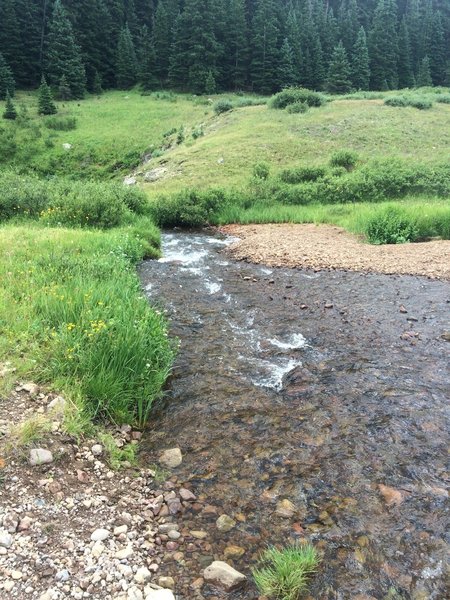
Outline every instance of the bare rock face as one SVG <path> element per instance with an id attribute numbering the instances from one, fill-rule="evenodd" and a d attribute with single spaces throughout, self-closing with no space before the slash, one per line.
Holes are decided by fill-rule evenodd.
<path id="1" fill-rule="evenodd" d="M 247 578 L 225 562 L 219 561 L 214 561 L 210 566 L 205 569 L 203 574 L 205 581 L 213 583 L 228 592 L 236 589 L 243 585 Z"/>
<path id="2" fill-rule="evenodd" d="M 172 449 L 165 450 L 162 454 L 159 459 L 160 464 L 166 467 L 171 468 L 175 468 L 182 464 L 182 454 L 180 448 L 174 448 Z"/>

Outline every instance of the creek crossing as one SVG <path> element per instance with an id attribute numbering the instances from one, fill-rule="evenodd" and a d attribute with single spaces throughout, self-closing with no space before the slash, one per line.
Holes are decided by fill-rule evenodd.
<path id="1" fill-rule="evenodd" d="M 415 277 L 283 269 L 232 261 L 225 249 L 233 240 L 214 233 L 171 232 L 163 235 L 163 259 L 145 262 L 140 268 L 142 286 L 151 304 L 167 312 L 173 334 L 181 344 L 164 400 L 156 409 L 143 445 L 149 463 L 155 462 L 161 448 L 181 447 L 185 460 L 175 472 L 180 481 L 188 482 L 205 506 L 216 508 L 184 515 L 187 529 L 207 531 L 207 545 L 193 548 L 184 558 L 165 567 L 179 581 L 181 599 L 196 597 L 188 587 L 213 558 L 220 559 L 229 544 L 245 548 L 245 555 L 230 562 L 246 575 L 266 544 L 282 544 L 305 537 L 322 549 L 323 559 L 309 593 L 316 599 L 444 599 L 447 595 L 449 534 L 448 473 L 449 343 L 440 336 L 449 329 L 450 283 Z M 203 587 L 201 598 L 255 599 L 258 595 L 251 582 L 244 590 L 225 595 Z M 231 515 L 238 524 L 225 535 L 214 526 L 219 514 Z M 277 504 L 288 499 L 296 508 L 289 519 L 277 514 Z"/>

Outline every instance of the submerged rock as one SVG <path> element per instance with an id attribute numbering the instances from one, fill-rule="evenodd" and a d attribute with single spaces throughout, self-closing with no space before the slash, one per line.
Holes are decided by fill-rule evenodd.
<path id="1" fill-rule="evenodd" d="M 295 506 L 291 501 L 287 499 L 284 499 L 277 503 L 276 510 L 276 514 L 284 518 L 289 518 L 293 516 L 295 512 Z"/>
<path id="2" fill-rule="evenodd" d="M 216 526 L 218 530 L 225 533 L 228 532 L 235 527 L 236 523 L 236 521 L 227 515 L 223 514 L 218 518 L 216 522 Z"/>
<path id="3" fill-rule="evenodd" d="M 161 455 L 159 459 L 160 464 L 169 468 L 175 468 L 182 464 L 182 451 L 178 448 L 173 448 L 164 451 Z"/>
<path id="4" fill-rule="evenodd" d="M 238 588 L 243 585 L 247 578 L 242 574 L 226 563 L 221 561 L 215 561 L 205 569 L 203 574 L 205 581 L 213 583 L 221 587 L 226 591 L 231 591 Z"/>

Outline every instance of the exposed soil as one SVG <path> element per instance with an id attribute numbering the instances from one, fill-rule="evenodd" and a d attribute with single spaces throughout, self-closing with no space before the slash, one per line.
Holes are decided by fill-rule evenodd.
<path id="1" fill-rule="evenodd" d="M 272 224 L 268 225 L 233 225 L 222 227 L 223 232 L 242 238 L 229 249 L 235 259 L 266 264 L 272 266 L 310 268 L 316 270 L 342 270 L 391 274 L 423 275 L 435 279 L 450 279 L 450 240 L 442 240 L 410 244 L 376 246 L 367 244 L 357 237 L 336 226 L 307 224 Z"/>

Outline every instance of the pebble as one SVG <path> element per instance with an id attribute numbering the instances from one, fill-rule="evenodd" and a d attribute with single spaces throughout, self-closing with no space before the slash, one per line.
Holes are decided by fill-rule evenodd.
<path id="1" fill-rule="evenodd" d="M 226 558 L 233 559 L 238 559 L 242 557 L 245 553 L 245 549 L 239 546 L 233 545 L 231 545 L 226 547 L 224 551 L 224 555 Z"/>
<path id="2" fill-rule="evenodd" d="M 110 535 L 110 533 L 107 529 L 99 528 L 94 531 L 91 535 L 91 540 L 94 541 L 103 541 L 107 539 Z"/>
<path id="3" fill-rule="evenodd" d="M 4 531 L 0 531 L 0 546 L 5 548 L 9 548 L 12 544 L 13 543 L 13 539 L 11 535 L 8 532 Z"/>
<path id="4" fill-rule="evenodd" d="M 208 534 L 204 531 L 200 530 L 193 530 L 189 532 L 191 536 L 197 539 L 199 539 L 201 540 L 206 538 Z"/>
<path id="5" fill-rule="evenodd" d="M 159 462 L 164 466 L 172 469 L 178 467 L 182 462 L 182 454 L 180 448 L 171 448 L 173 449 L 168 449 L 163 452 L 159 458 Z"/>
<path id="6" fill-rule="evenodd" d="M 179 494 L 183 501 L 194 501 L 196 500 L 196 496 L 189 490 L 185 488 L 181 488 L 179 491 Z"/>
<path id="7" fill-rule="evenodd" d="M 144 584 L 150 581 L 152 576 L 151 572 L 145 567 L 140 567 L 136 572 L 134 578 L 137 583 Z"/>
<path id="8" fill-rule="evenodd" d="M 53 461 L 53 457 L 52 452 L 46 449 L 38 448 L 30 450 L 29 461 L 31 466 L 36 466 L 38 465 L 52 463 Z"/>
<path id="9" fill-rule="evenodd" d="M 103 453 L 103 449 L 102 445 L 98 444 L 94 444 L 91 449 L 92 454 L 95 456 L 99 456 Z"/>
<path id="10" fill-rule="evenodd" d="M 18 580 L 22 579 L 23 575 L 21 571 L 15 570 L 14 569 L 11 573 L 11 578 L 14 580 Z"/>
<path id="11" fill-rule="evenodd" d="M 134 554 L 133 549 L 131 545 L 128 545 L 127 547 L 120 550 L 115 553 L 115 558 L 122 560 L 130 558 Z"/>
<path id="12" fill-rule="evenodd" d="M 215 561 L 205 569 L 203 575 L 205 580 L 213 583 L 221 587 L 228 592 L 238 588 L 246 581 L 246 577 L 242 574 L 226 563 L 222 561 Z"/>
<path id="13" fill-rule="evenodd" d="M 162 587 L 163 588 L 165 588 L 173 590 L 175 586 L 175 582 L 173 578 L 167 576 L 163 576 L 158 578 L 158 585 Z"/>

